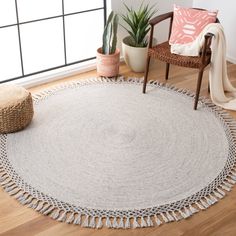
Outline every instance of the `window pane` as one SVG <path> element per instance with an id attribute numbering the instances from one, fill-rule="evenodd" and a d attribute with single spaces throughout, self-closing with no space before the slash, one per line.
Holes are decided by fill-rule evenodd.
<path id="1" fill-rule="evenodd" d="M 62 15 L 62 1 L 60 0 L 18 0 L 18 7 L 19 21 L 22 22 L 38 19 L 55 16 L 60 15 Z"/>
<path id="2" fill-rule="evenodd" d="M 21 25 L 20 28 L 21 33 L 22 49 L 23 58 L 24 64 L 25 74 L 31 73 L 50 68 L 51 67 L 59 66 L 64 64 L 64 52 L 63 29 L 62 18 L 53 19 L 36 22 Z"/>
<path id="3" fill-rule="evenodd" d="M 101 47 L 102 43 L 103 21 L 103 10 L 95 11 L 68 16 L 65 17 L 66 42 L 67 55 L 67 59 L 68 63 L 96 56 L 96 51 L 98 47 Z M 96 19 L 96 22 L 93 20 Z"/>
<path id="4" fill-rule="evenodd" d="M 16 26 L 13 26 L 9 27 L 0 29 L 0 77 L 0 81 L 2 81 L 11 78 L 17 77 L 22 75 L 21 72 L 20 52 L 19 50 L 18 31 Z"/>
<path id="5" fill-rule="evenodd" d="M 103 7 L 103 0 L 88 0 L 84 1 L 74 0 L 64 0 L 65 15 L 66 14 L 76 12 L 92 9 Z"/>
<path id="6" fill-rule="evenodd" d="M 8 25 L 12 24 L 16 24 L 17 22 L 16 18 L 16 14 L 15 1 L 13 0 L 1 0 L 0 3 L 0 26 Z"/>

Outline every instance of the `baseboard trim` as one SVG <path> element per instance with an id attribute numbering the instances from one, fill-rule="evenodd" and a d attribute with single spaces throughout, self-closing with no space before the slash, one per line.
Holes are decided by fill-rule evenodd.
<path id="1" fill-rule="evenodd" d="M 27 77 L 20 79 L 8 82 L 5 84 L 13 84 L 25 87 L 26 88 L 30 88 L 47 83 L 62 79 L 67 77 L 72 76 L 91 71 L 96 69 L 96 59 L 95 59 L 88 62 L 79 64 L 77 65 L 69 66 L 66 68 L 62 68 L 52 71 L 29 77 Z M 121 55 L 120 62 L 124 62 L 124 59 Z"/>
<path id="2" fill-rule="evenodd" d="M 29 77 L 27 77 L 20 79 L 8 82 L 5 84 L 13 84 L 25 87 L 25 88 L 29 88 L 50 82 L 61 79 L 78 74 L 84 73 L 92 70 L 96 69 L 96 60 L 92 60 L 84 65 L 76 65 L 70 66 L 66 68 L 62 68 L 52 71 Z"/>
<path id="3" fill-rule="evenodd" d="M 226 57 L 227 61 L 228 61 L 234 64 L 236 64 L 236 58 L 229 56 Z"/>

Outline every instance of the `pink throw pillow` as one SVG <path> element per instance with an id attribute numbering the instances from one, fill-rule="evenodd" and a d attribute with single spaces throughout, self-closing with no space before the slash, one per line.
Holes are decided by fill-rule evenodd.
<path id="1" fill-rule="evenodd" d="M 214 23 L 216 20 L 217 15 L 218 11 L 213 11 L 201 10 L 189 8 L 185 8 L 174 5 L 174 12 L 172 28 L 171 35 L 169 42 L 171 44 L 185 44 L 194 41 L 204 28 L 204 27 L 210 23 Z"/>

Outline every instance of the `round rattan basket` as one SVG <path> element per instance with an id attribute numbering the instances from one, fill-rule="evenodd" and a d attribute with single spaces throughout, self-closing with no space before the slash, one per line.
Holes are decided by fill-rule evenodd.
<path id="1" fill-rule="evenodd" d="M 15 132 L 21 130 L 27 126 L 31 121 L 33 117 L 34 112 L 33 109 L 33 102 L 31 94 L 28 91 L 21 87 L 13 86 L 1 86 L 0 89 L 0 97 L 2 98 L 0 101 L 0 133 L 8 133 Z"/>

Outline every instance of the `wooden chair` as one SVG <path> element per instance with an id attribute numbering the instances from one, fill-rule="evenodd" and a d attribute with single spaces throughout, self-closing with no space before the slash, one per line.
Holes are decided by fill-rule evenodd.
<path id="1" fill-rule="evenodd" d="M 201 51 L 201 55 L 197 57 L 187 56 L 183 56 L 170 53 L 170 46 L 168 41 L 165 42 L 152 47 L 153 34 L 154 30 L 154 26 L 166 19 L 170 19 L 169 36 L 168 40 L 169 40 L 171 33 L 173 18 L 173 12 L 168 12 L 170 13 L 163 14 L 151 19 L 149 23 L 151 27 L 148 53 L 145 73 L 143 87 L 143 93 L 147 92 L 146 91 L 146 87 L 148 76 L 150 60 L 151 58 L 158 59 L 162 61 L 166 62 L 166 70 L 165 79 L 168 80 L 169 70 L 170 64 L 185 67 L 199 69 L 194 105 L 194 110 L 198 109 L 197 108 L 202 79 L 203 73 L 206 66 L 210 63 L 211 59 L 211 53 L 210 46 L 212 38 L 214 35 L 208 32 L 205 36 L 205 42 Z M 218 18 L 215 22 L 219 22 Z M 203 8 L 199 10 L 204 10 Z M 209 92 L 209 87 L 208 90 Z"/>

